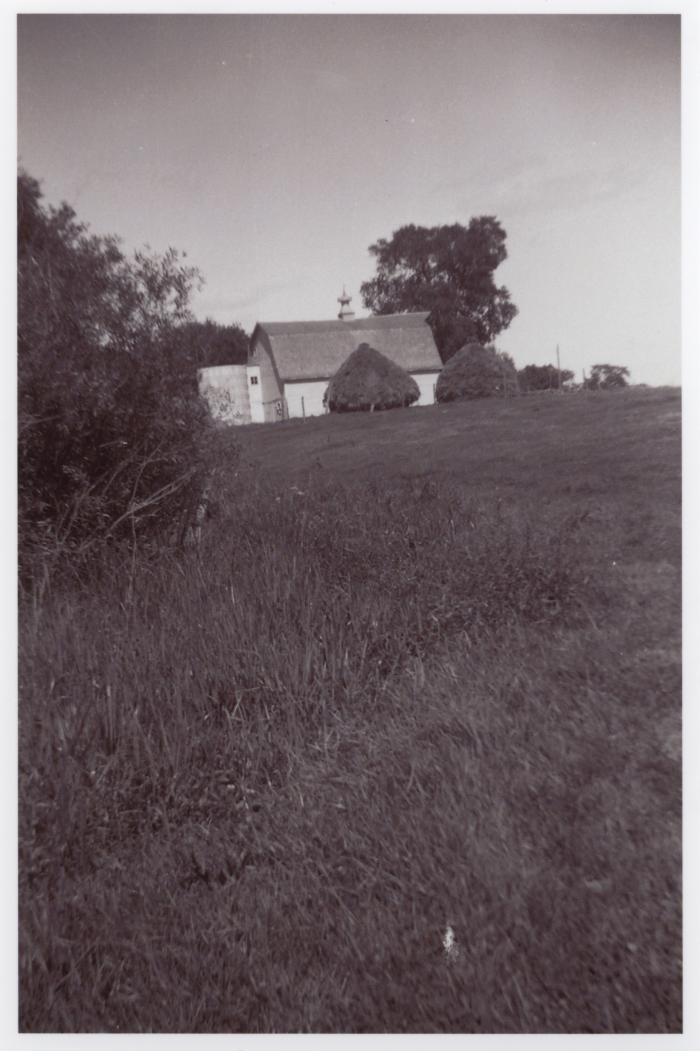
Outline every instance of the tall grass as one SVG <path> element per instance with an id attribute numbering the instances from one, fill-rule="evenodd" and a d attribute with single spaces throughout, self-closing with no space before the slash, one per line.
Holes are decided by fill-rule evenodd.
<path id="1" fill-rule="evenodd" d="M 194 552 L 144 555 L 125 564 L 116 550 L 82 583 L 36 586 L 21 596 L 20 725 L 20 1022 L 22 1030 L 246 1031 L 353 1030 L 475 1031 L 675 1029 L 679 1026 L 677 852 L 670 816 L 677 815 L 678 769 L 672 754 L 634 747 L 653 721 L 673 714 L 674 686 L 664 682 L 655 703 L 634 698 L 638 672 L 620 667 L 613 611 L 619 600 L 596 568 L 600 557 L 580 513 L 542 522 L 516 511 L 468 504 L 430 485 L 353 488 L 317 484 L 304 491 L 257 489 L 221 511 Z M 440 942 L 448 923 L 456 933 L 458 951 L 447 958 Z"/>

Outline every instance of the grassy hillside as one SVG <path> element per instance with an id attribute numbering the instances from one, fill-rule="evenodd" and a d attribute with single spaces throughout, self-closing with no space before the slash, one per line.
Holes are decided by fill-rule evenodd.
<path id="1" fill-rule="evenodd" d="M 282 484 L 286 479 L 301 483 L 326 471 L 350 484 L 374 480 L 407 480 L 417 484 L 421 479 L 457 486 L 484 499 L 572 502 L 590 498 L 621 499 L 628 503 L 644 498 L 651 483 L 657 496 L 669 498 L 679 511 L 680 431 L 680 392 L 673 388 L 633 389 L 622 392 L 561 396 L 544 394 L 503 401 L 494 399 L 372 414 L 349 414 L 247 428 L 236 432 L 249 467 L 256 463 L 261 476 Z"/>
<path id="2" fill-rule="evenodd" d="M 124 558 L 118 550 L 86 579 L 43 583 L 21 596 L 20 723 L 20 1028 L 33 1031 L 674 1032 L 681 1029 L 680 526 L 680 394 L 672 390 L 633 390 L 609 395 L 532 397 L 247 427 L 227 436 L 232 455 L 198 551 Z"/>

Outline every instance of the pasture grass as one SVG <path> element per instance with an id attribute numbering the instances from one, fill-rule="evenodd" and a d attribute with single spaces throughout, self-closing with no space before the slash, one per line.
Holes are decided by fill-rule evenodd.
<path id="1" fill-rule="evenodd" d="M 681 1028 L 680 511 L 677 391 L 632 391 L 608 396 L 547 398 L 347 417 L 245 429 L 243 464 L 233 465 L 196 551 L 141 553 L 131 561 L 115 550 L 83 580 L 44 580 L 20 595 L 20 1030 L 39 1032 L 678 1032 Z M 442 946 L 448 926 L 455 948 Z"/>

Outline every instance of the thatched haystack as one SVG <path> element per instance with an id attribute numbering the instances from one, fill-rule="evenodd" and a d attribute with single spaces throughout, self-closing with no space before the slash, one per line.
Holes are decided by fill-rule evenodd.
<path id="1" fill-rule="evenodd" d="M 331 379 L 325 397 L 327 405 L 331 412 L 370 411 L 411 406 L 420 397 L 418 384 L 404 369 L 366 343 L 362 343 L 353 351 Z"/>
<path id="2" fill-rule="evenodd" d="M 505 354 L 501 354 L 493 347 L 470 342 L 448 359 L 439 376 L 436 387 L 436 401 L 441 402 L 463 399 L 472 399 L 513 393 L 517 386 L 517 374 L 512 360 Z"/>

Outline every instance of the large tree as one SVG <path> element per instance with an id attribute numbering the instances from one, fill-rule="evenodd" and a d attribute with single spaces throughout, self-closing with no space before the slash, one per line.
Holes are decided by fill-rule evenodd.
<path id="1" fill-rule="evenodd" d="M 586 389 L 593 390 L 607 390 L 623 388 L 627 386 L 630 373 L 628 367 L 617 366 L 606 364 L 596 364 L 592 367 L 590 376 L 585 383 Z"/>
<path id="2" fill-rule="evenodd" d="M 411 224 L 396 230 L 390 239 L 380 239 L 368 249 L 376 260 L 376 277 L 360 286 L 364 305 L 376 314 L 430 311 L 429 322 L 444 362 L 467 342 L 489 343 L 510 324 L 518 312 L 506 287 L 496 285 L 493 272 L 508 257 L 505 245 L 506 233 L 495 216 L 482 216 L 471 219 L 468 227 L 458 224 L 423 227 Z"/>

